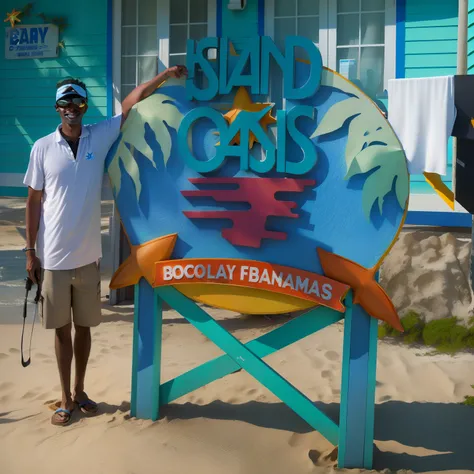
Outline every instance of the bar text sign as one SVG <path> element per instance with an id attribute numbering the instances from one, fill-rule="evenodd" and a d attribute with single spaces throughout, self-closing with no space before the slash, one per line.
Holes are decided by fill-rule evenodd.
<path id="1" fill-rule="evenodd" d="M 51 24 L 39 24 L 37 25 L 23 25 L 5 29 L 5 58 L 10 60 L 17 59 L 31 59 L 35 58 L 40 59 L 58 57 L 58 45 L 59 37 L 58 26 Z"/>

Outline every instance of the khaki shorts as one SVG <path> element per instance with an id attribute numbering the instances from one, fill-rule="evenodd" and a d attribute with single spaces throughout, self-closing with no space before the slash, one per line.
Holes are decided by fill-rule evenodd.
<path id="1" fill-rule="evenodd" d="M 38 309 L 44 328 L 49 329 L 61 328 L 71 322 L 71 310 L 74 324 L 83 327 L 91 327 L 98 326 L 101 321 L 101 289 L 100 270 L 98 264 L 94 263 L 72 270 L 42 270 L 41 298 L 39 302 Z"/>

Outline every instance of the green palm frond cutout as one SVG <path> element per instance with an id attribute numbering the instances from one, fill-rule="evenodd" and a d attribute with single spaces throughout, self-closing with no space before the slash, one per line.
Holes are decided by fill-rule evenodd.
<path id="1" fill-rule="evenodd" d="M 182 116 L 171 97 L 163 94 L 156 93 L 133 107 L 122 129 L 122 138 L 115 155 L 109 164 L 108 173 L 113 184 L 116 195 L 119 193 L 121 185 L 121 174 L 119 162 L 123 163 L 126 173 L 130 176 L 135 185 L 137 200 L 141 192 L 140 171 L 133 155 L 134 148 L 150 161 L 152 165 L 156 168 L 153 158 L 153 152 L 145 139 L 145 124 L 147 123 L 153 131 L 162 151 L 165 167 L 170 157 L 172 142 L 170 134 L 165 124 L 177 130 L 181 124 Z"/>
<path id="2" fill-rule="evenodd" d="M 322 85 L 336 88 L 351 95 L 332 106 L 323 117 L 318 127 L 310 138 L 327 135 L 340 129 L 350 119 L 348 138 L 345 150 L 345 157 L 347 173 L 344 179 L 349 179 L 358 174 L 373 172 L 366 180 L 363 187 L 362 202 L 364 212 L 368 219 L 375 202 L 378 202 L 379 211 L 382 213 L 384 198 L 392 191 L 394 180 L 397 201 L 401 207 L 405 208 L 409 193 L 409 178 L 406 163 L 405 155 L 395 134 L 383 116 L 369 99 L 357 88 L 341 77 L 324 69 L 322 79 Z"/>
<path id="3" fill-rule="evenodd" d="M 352 162 L 345 178 L 349 179 L 354 175 L 366 173 L 378 167 L 378 169 L 367 178 L 364 184 L 362 199 L 363 211 L 368 218 L 374 203 L 377 199 L 380 213 L 381 215 L 385 196 L 392 190 L 394 178 L 397 177 L 395 188 L 396 197 L 402 208 L 404 208 L 408 194 L 408 178 L 406 175 L 406 180 L 400 179 L 399 168 L 399 163 L 405 156 L 402 150 L 387 146 L 373 145 L 367 147 L 358 154 Z"/>

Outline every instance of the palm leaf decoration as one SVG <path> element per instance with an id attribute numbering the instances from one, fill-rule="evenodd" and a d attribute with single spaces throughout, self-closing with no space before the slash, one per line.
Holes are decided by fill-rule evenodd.
<path id="1" fill-rule="evenodd" d="M 170 157 L 172 142 L 167 125 L 177 130 L 182 120 L 182 115 L 172 98 L 164 94 L 156 93 L 133 107 L 122 129 L 122 138 L 115 154 L 109 165 L 108 170 L 116 195 L 120 192 L 121 178 L 120 162 L 122 162 L 126 172 L 130 176 L 135 186 L 137 201 L 141 192 L 140 171 L 134 156 L 135 149 L 147 158 L 156 169 L 153 157 L 153 152 L 145 139 L 145 124 L 147 123 L 154 132 L 162 151 L 165 167 Z"/>
<path id="2" fill-rule="evenodd" d="M 373 205 L 378 201 L 378 207 L 381 215 L 385 198 L 392 190 L 395 179 L 395 191 L 397 200 L 402 209 L 405 209 L 409 193 L 409 179 L 404 152 L 395 134 L 382 114 L 364 94 L 350 82 L 327 70 L 323 70 L 321 85 L 336 88 L 347 94 L 347 98 L 333 105 L 324 116 L 311 138 L 327 135 L 340 129 L 350 119 L 349 132 L 345 152 L 345 159 L 347 172 L 345 177 L 346 181 L 356 175 L 372 172 L 367 178 L 363 186 L 362 203 L 364 213 L 369 220 Z"/>

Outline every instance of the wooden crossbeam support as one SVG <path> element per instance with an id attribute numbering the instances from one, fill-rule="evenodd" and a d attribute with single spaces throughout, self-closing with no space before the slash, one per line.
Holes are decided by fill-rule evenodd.
<path id="1" fill-rule="evenodd" d="M 327 308 L 316 308 L 276 329 L 244 345 L 216 322 L 213 318 L 197 305 L 172 287 L 152 288 L 143 278 L 135 288 L 135 311 L 131 409 L 132 417 L 157 420 L 159 416 L 159 407 L 221 377 L 241 369 L 245 370 L 265 386 L 315 429 L 325 436 L 333 445 L 339 445 L 338 467 L 351 468 L 372 468 L 376 360 L 377 346 L 377 320 L 368 316 L 360 306 L 352 304 L 352 293 L 348 294 L 345 301 L 347 309 L 345 314 L 340 423 L 340 427 L 314 406 L 312 402 L 261 359 L 341 319 L 343 315 Z M 225 354 L 161 385 L 160 381 L 162 330 L 162 304 L 163 300 L 176 310 L 201 332 L 223 350 Z"/>
<path id="2" fill-rule="evenodd" d="M 173 287 L 163 287 L 156 290 L 159 295 L 165 302 L 176 310 L 237 363 L 242 368 L 261 383 L 310 425 L 328 439 L 333 444 L 338 445 L 338 427 L 334 422 L 318 409 L 314 405 L 310 400 L 244 345 L 222 327 L 207 313 L 192 301 L 183 295 Z"/>
<path id="3" fill-rule="evenodd" d="M 318 307 L 298 317 L 289 321 L 280 327 L 249 342 L 245 346 L 258 357 L 263 358 L 308 336 L 342 319 L 342 314 L 325 307 Z M 225 354 L 189 371 L 161 385 L 160 394 L 160 404 L 166 404 L 209 383 L 241 369 L 240 365 L 235 362 L 229 355 Z"/>

